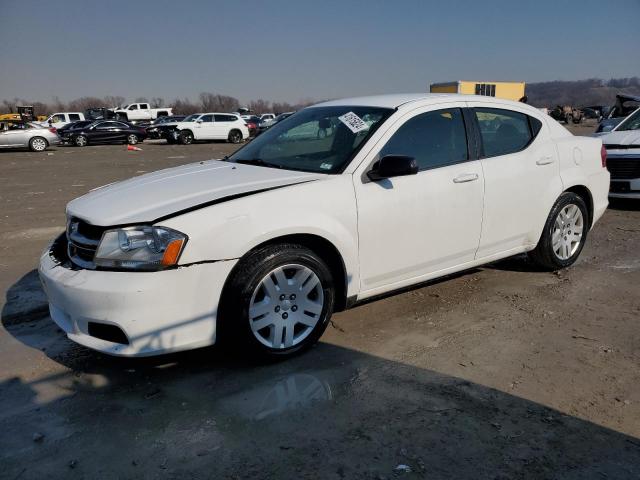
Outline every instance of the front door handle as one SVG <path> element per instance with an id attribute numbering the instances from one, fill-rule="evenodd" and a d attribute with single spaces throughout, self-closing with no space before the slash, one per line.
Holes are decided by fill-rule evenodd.
<path id="1" fill-rule="evenodd" d="M 537 165 L 546 165 L 554 163 L 554 158 L 551 156 L 546 156 L 539 158 L 536 162 Z"/>
<path id="2" fill-rule="evenodd" d="M 478 174 L 474 173 L 468 173 L 466 174 L 462 174 L 454 178 L 453 181 L 455 183 L 464 183 L 474 181 L 478 179 L 479 178 Z"/>

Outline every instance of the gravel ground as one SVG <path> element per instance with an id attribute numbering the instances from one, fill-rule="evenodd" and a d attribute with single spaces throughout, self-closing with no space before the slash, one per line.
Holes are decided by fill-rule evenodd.
<path id="1" fill-rule="evenodd" d="M 522 257 L 516 257 L 356 307 L 337 315 L 318 347 L 288 362 L 260 365 L 212 348 L 144 360 L 110 358 L 72 344 L 50 321 L 34 269 L 41 249 L 64 226 L 64 206 L 69 200 L 97 186 L 145 172 L 231 153 L 235 147 L 220 143 L 183 146 L 144 143 L 142 152 L 127 152 L 123 146 L 52 149 L 44 153 L 0 152 L 0 279 L 2 318 L 0 333 L 0 462 L 3 478 L 402 478 L 554 478 L 561 479 L 640 478 L 640 202 L 615 202 L 591 232 L 579 262 L 558 274 L 538 272 Z"/>

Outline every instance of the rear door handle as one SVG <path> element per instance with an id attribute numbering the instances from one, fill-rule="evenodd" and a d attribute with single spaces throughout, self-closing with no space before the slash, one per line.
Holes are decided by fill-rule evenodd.
<path id="1" fill-rule="evenodd" d="M 551 156 L 545 156 L 540 158 L 536 161 L 537 166 L 538 165 L 547 165 L 553 163 L 554 163 L 554 158 Z"/>
<path id="2" fill-rule="evenodd" d="M 474 173 L 469 173 L 467 174 L 462 174 L 454 178 L 453 181 L 455 183 L 464 183 L 474 181 L 478 179 L 479 178 L 478 174 Z"/>

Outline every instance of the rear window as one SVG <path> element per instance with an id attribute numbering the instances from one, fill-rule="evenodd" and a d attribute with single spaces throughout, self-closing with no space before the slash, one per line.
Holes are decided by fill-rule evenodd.
<path id="1" fill-rule="evenodd" d="M 69 114 L 69 120 L 72 121 L 79 121 L 80 119 L 80 115 L 78 114 Z"/>
<path id="2" fill-rule="evenodd" d="M 484 157 L 491 157 L 504 155 L 517 152 L 526 148 L 538 134 L 541 128 L 542 124 L 539 120 L 522 113 L 504 109 L 482 108 L 474 108 L 482 139 L 484 151 Z"/>

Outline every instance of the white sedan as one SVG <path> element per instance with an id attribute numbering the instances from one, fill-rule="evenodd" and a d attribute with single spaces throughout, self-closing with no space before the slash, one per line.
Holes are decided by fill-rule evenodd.
<path id="1" fill-rule="evenodd" d="M 599 139 L 574 136 L 550 117 L 525 104 L 484 97 L 438 94 L 372 96 L 327 102 L 300 110 L 222 161 L 212 160 L 160 171 L 100 188 L 67 204 L 68 229 L 41 255 L 39 272 L 50 303 L 51 317 L 73 341 L 112 355 L 151 355 L 227 342 L 241 342 L 243 347 L 270 356 L 288 356 L 314 345 L 326 328 L 332 313 L 371 297 L 525 252 L 543 269 L 561 269 L 576 262 L 590 229 L 607 208 L 609 174 L 605 166 L 606 154 Z"/>

